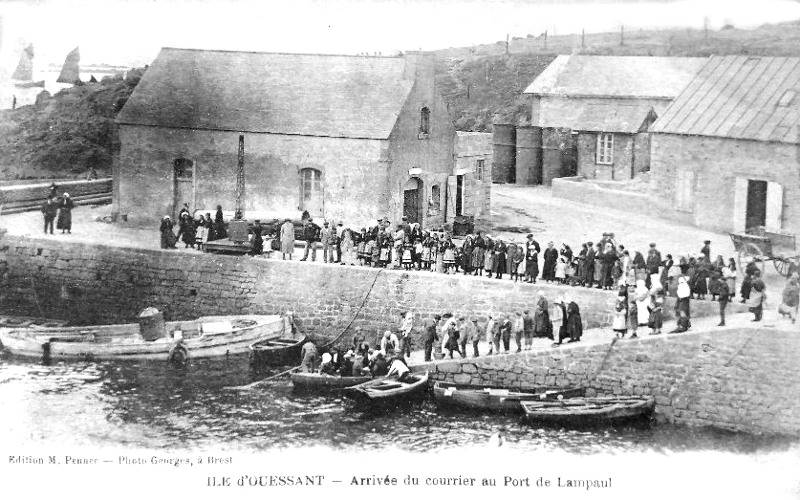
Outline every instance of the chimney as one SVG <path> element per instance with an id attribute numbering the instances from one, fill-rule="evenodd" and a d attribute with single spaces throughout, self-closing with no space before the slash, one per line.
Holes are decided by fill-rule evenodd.
<path id="1" fill-rule="evenodd" d="M 415 80 L 416 91 L 425 105 L 432 106 L 434 102 L 435 90 L 435 55 L 433 52 L 421 51 L 410 51 L 405 53 L 405 62 L 404 79 Z"/>

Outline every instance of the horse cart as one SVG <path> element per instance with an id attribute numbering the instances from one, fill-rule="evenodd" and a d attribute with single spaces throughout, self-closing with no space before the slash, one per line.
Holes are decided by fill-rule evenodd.
<path id="1" fill-rule="evenodd" d="M 730 236 L 738 256 L 739 271 L 743 273 L 747 265 L 753 261 L 763 276 L 764 270 L 764 262 L 771 261 L 778 273 L 786 278 L 795 272 L 800 272 L 800 254 L 796 254 L 796 240 L 795 235 L 766 231 L 762 226 L 748 230 L 744 233 L 731 233 Z"/>

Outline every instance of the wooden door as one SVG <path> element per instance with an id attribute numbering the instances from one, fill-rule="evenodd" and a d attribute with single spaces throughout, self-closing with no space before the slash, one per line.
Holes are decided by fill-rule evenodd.
<path id="1" fill-rule="evenodd" d="M 455 212 L 456 216 L 462 216 L 464 209 L 465 187 L 464 183 L 465 177 L 464 175 L 458 175 L 456 178 L 456 191 L 455 208 Z"/>
<path id="2" fill-rule="evenodd" d="M 739 233 L 743 233 L 746 229 L 747 196 L 748 188 L 748 180 L 745 178 L 735 177 L 734 198 L 733 231 Z"/>
<path id="3" fill-rule="evenodd" d="M 768 230 L 777 231 L 782 228 L 783 194 L 783 188 L 779 183 L 769 182 L 767 184 L 766 209 L 766 218 L 765 225 Z"/>

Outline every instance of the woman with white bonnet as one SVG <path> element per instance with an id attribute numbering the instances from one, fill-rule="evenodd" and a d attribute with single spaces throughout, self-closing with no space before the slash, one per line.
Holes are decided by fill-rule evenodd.
<path id="1" fill-rule="evenodd" d="M 56 228 L 62 230 L 62 234 L 66 233 L 71 234 L 72 221 L 71 212 L 74 207 L 74 203 L 69 194 L 64 192 L 59 204 L 59 214 L 57 219 Z"/>

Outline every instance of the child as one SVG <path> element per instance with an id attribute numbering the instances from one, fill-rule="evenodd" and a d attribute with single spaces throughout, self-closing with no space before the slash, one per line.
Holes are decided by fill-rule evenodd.
<path id="1" fill-rule="evenodd" d="M 511 277 L 516 283 L 519 279 L 519 272 L 520 266 L 524 260 L 524 253 L 518 249 L 514 254 L 511 267 Z"/>
<path id="2" fill-rule="evenodd" d="M 624 338 L 627 332 L 627 309 L 626 304 L 627 300 L 622 290 L 616 300 L 614 316 L 612 323 L 612 328 L 613 330 L 619 338 Z"/>
<path id="3" fill-rule="evenodd" d="M 370 252 L 367 251 L 366 232 L 364 229 L 362 229 L 361 236 L 358 243 L 357 250 L 358 260 L 360 265 L 364 266 L 366 262 L 369 257 Z"/>
<path id="4" fill-rule="evenodd" d="M 556 264 L 555 273 L 555 277 L 558 284 L 564 284 L 567 276 L 566 272 L 567 270 L 567 258 L 563 255 L 559 257 L 559 258 Z"/>
<path id="5" fill-rule="evenodd" d="M 650 316 L 649 326 L 652 328 L 650 335 L 657 335 L 661 333 L 661 329 L 663 325 L 663 307 L 664 297 L 663 290 L 659 285 L 657 281 L 653 283 L 654 288 L 651 295 Z"/>
<path id="6" fill-rule="evenodd" d="M 443 257 L 444 273 L 449 275 L 451 268 L 455 273 L 455 248 L 452 242 L 448 240 L 443 245 Z"/>
<path id="7" fill-rule="evenodd" d="M 492 278 L 492 269 L 495 257 L 495 251 L 493 246 L 486 250 L 484 261 L 484 269 L 488 278 Z"/>
<path id="8" fill-rule="evenodd" d="M 421 258 L 421 263 L 422 269 L 426 270 L 430 270 L 431 257 L 432 249 L 432 241 L 430 237 L 427 237 L 425 241 L 422 245 Z"/>
<path id="9" fill-rule="evenodd" d="M 421 239 L 416 239 L 414 243 L 414 254 L 413 256 L 414 264 L 417 270 L 422 269 L 423 265 L 423 257 L 425 249 L 423 243 Z"/>

